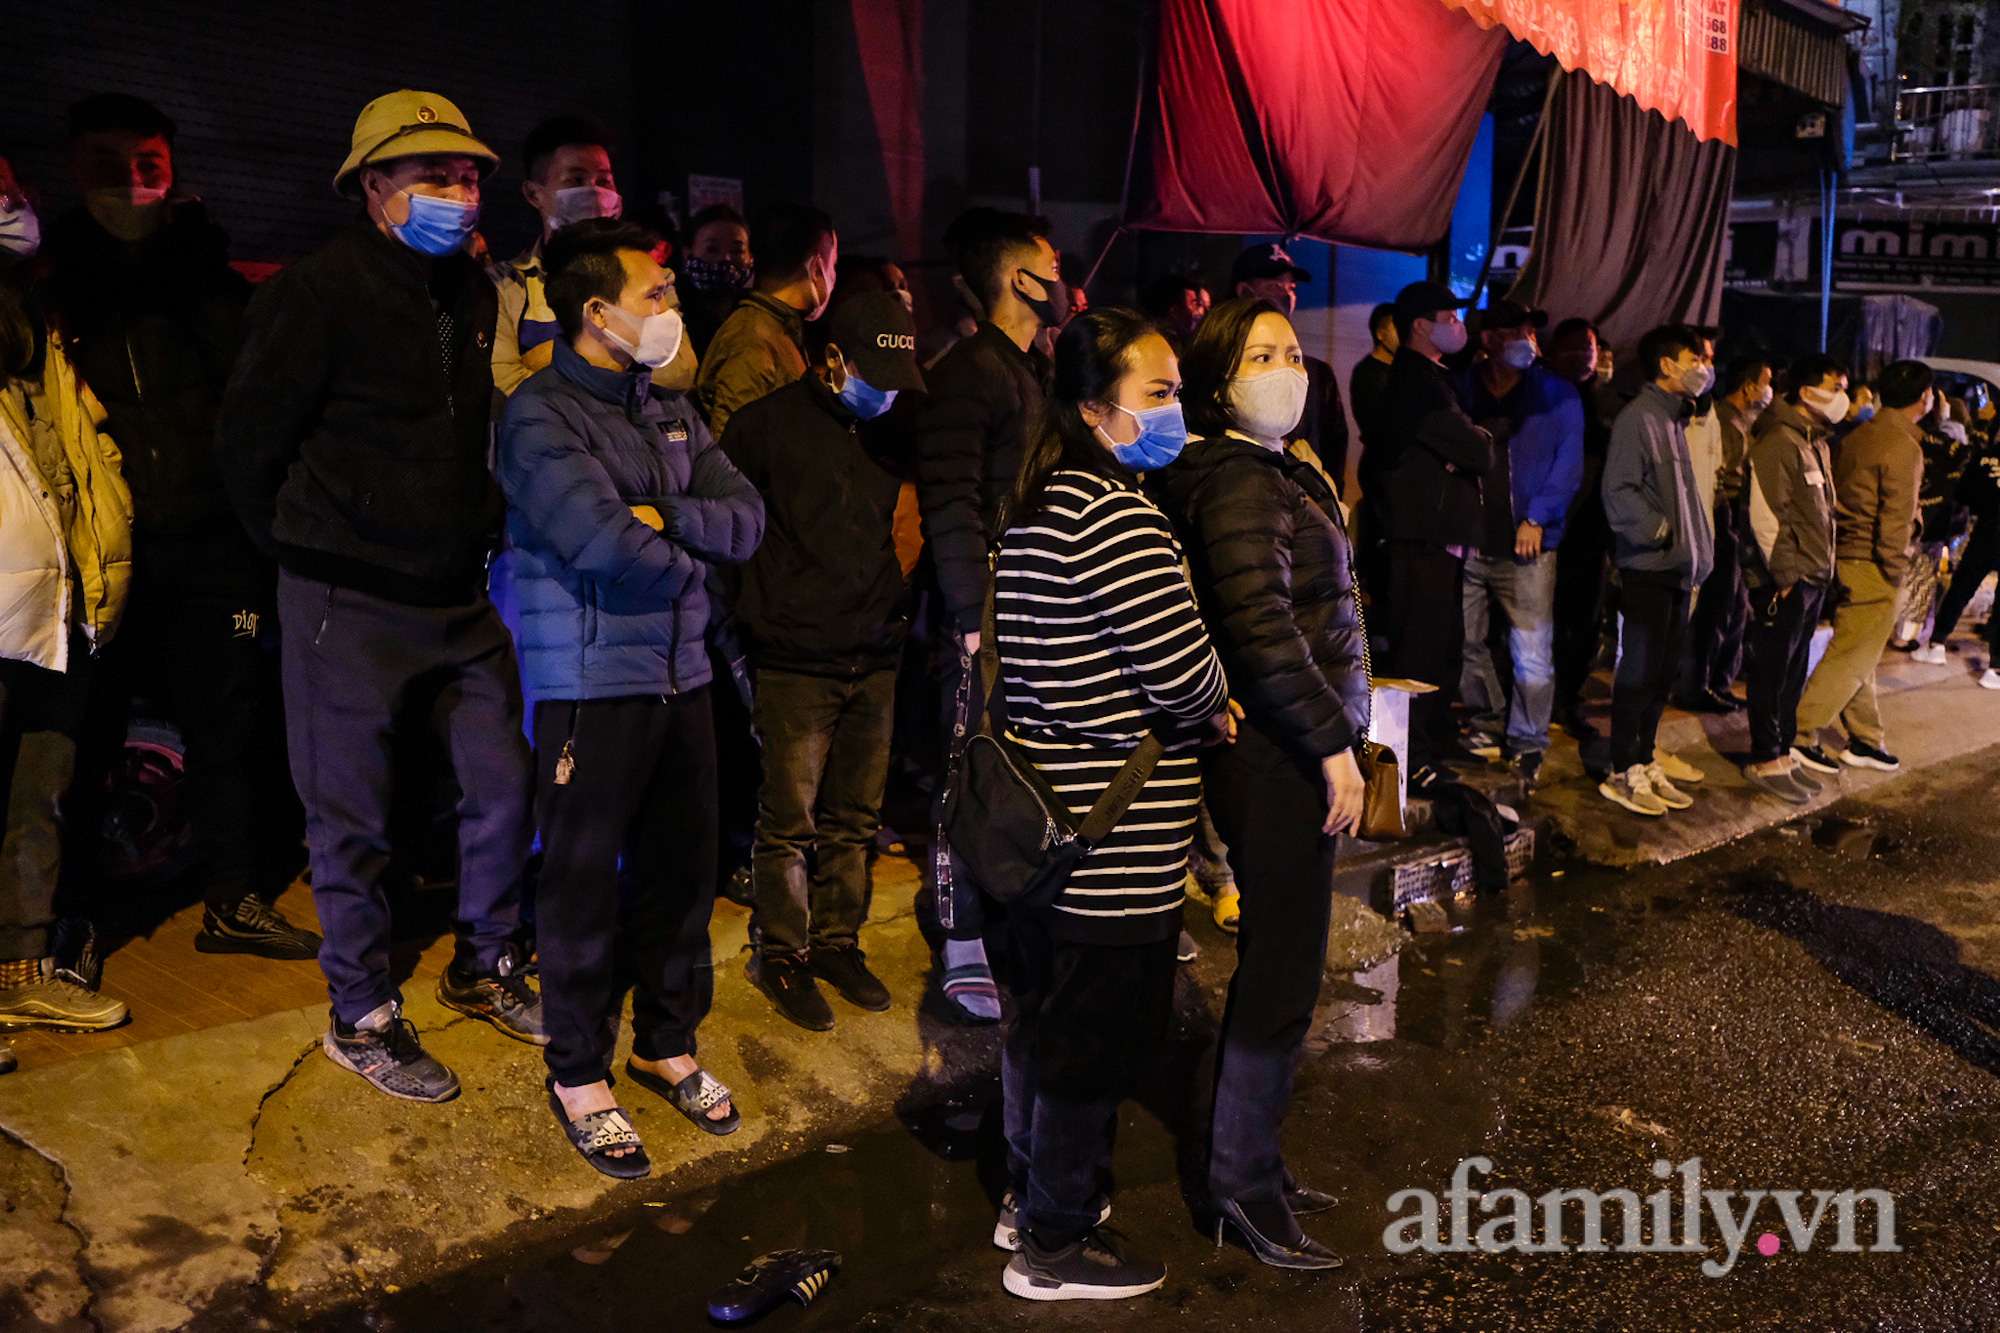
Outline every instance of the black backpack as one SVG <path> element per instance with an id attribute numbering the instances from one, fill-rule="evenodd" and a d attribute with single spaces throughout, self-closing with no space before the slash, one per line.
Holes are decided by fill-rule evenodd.
<path id="1" fill-rule="evenodd" d="M 978 726 L 966 734 L 970 709 L 961 709 L 946 786 L 943 829 L 951 849 L 976 887 L 1000 903 L 1042 908 L 1054 902 L 1080 860 L 1110 833 L 1149 779 L 1165 747 L 1149 730 L 1081 822 L 1006 735 L 994 613 L 994 594 L 990 589 L 983 615 L 978 668 Z"/>

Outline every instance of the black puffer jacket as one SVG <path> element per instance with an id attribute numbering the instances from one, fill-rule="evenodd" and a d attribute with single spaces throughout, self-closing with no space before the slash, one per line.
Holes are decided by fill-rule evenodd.
<path id="1" fill-rule="evenodd" d="M 1316 762 L 1353 745 L 1367 729 L 1369 698 L 1349 541 L 1340 523 L 1338 505 L 1323 478 L 1307 463 L 1240 438 L 1220 437 L 1191 441 L 1175 464 L 1148 479 L 1187 552 L 1198 600 L 1230 681 L 1232 697 L 1244 706 L 1249 722 L 1295 753 Z"/>

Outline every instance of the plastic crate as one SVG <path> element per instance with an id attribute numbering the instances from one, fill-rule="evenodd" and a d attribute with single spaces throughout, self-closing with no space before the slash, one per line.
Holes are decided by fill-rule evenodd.
<path id="1" fill-rule="evenodd" d="M 1460 847 L 1423 859 L 1397 865 L 1392 872 L 1392 900 L 1394 911 L 1399 914 L 1411 903 L 1421 901 L 1441 901 L 1473 890 L 1473 864 L 1470 850 Z M 1533 860 L 1535 848 L 1535 830 L 1525 825 L 1506 835 L 1505 846 L 1509 881 L 1524 877 Z"/>

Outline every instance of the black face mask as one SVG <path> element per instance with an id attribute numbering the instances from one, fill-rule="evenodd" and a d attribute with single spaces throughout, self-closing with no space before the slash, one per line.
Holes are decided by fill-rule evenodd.
<path id="1" fill-rule="evenodd" d="M 1060 277 L 1050 281 L 1023 268 L 1017 270 L 1017 276 L 1025 277 L 1045 288 L 1045 293 L 1041 298 L 1032 297 L 1018 286 L 1013 289 L 1015 296 L 1032 310 L 1041 324 L 1051 328 L 1056 327 L 1067 317 L 1069 306 L 1067 286 Z"/>

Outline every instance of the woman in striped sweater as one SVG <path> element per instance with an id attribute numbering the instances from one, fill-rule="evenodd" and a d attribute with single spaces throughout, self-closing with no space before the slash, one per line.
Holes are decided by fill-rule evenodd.
<path id="1" fill-rule="evenodd" d="M 1164 1281 L 1163 1265 L 1128 1258 L 1098 1228 L 1110 1208 L 1100 1193 L 1115 1114 L 1166 1028 L 1171 1010 L 1187 853 L 1201 787 L 1194 747 L 1234 732 L 1222 668 L 1202 626 L 1169 524 L 1137 488 L 1138 472 L 1170 462 L 1184 441 L 1176 360 L 1163 336 L 1130 311 L 1102 310 L 1079 315 L 1057 339 L 1053 382 L 1044 420 L 1025 457 L 1000 544 L 995 577 L 995 623 L 1009 735 L 1074 812 L 1087 811 L 1150 729 L 1167 751 L 1115 830 L 1085 857 L 1050 908 L 1012 913 L 1014 1021 L 1002 1060 L 1012 1186 L 995 1239 L 1017 1251 L 1003 1278 L 1008 1291 L 1036 1300 L 1103 1299 L 1142 1294 Z"/>

